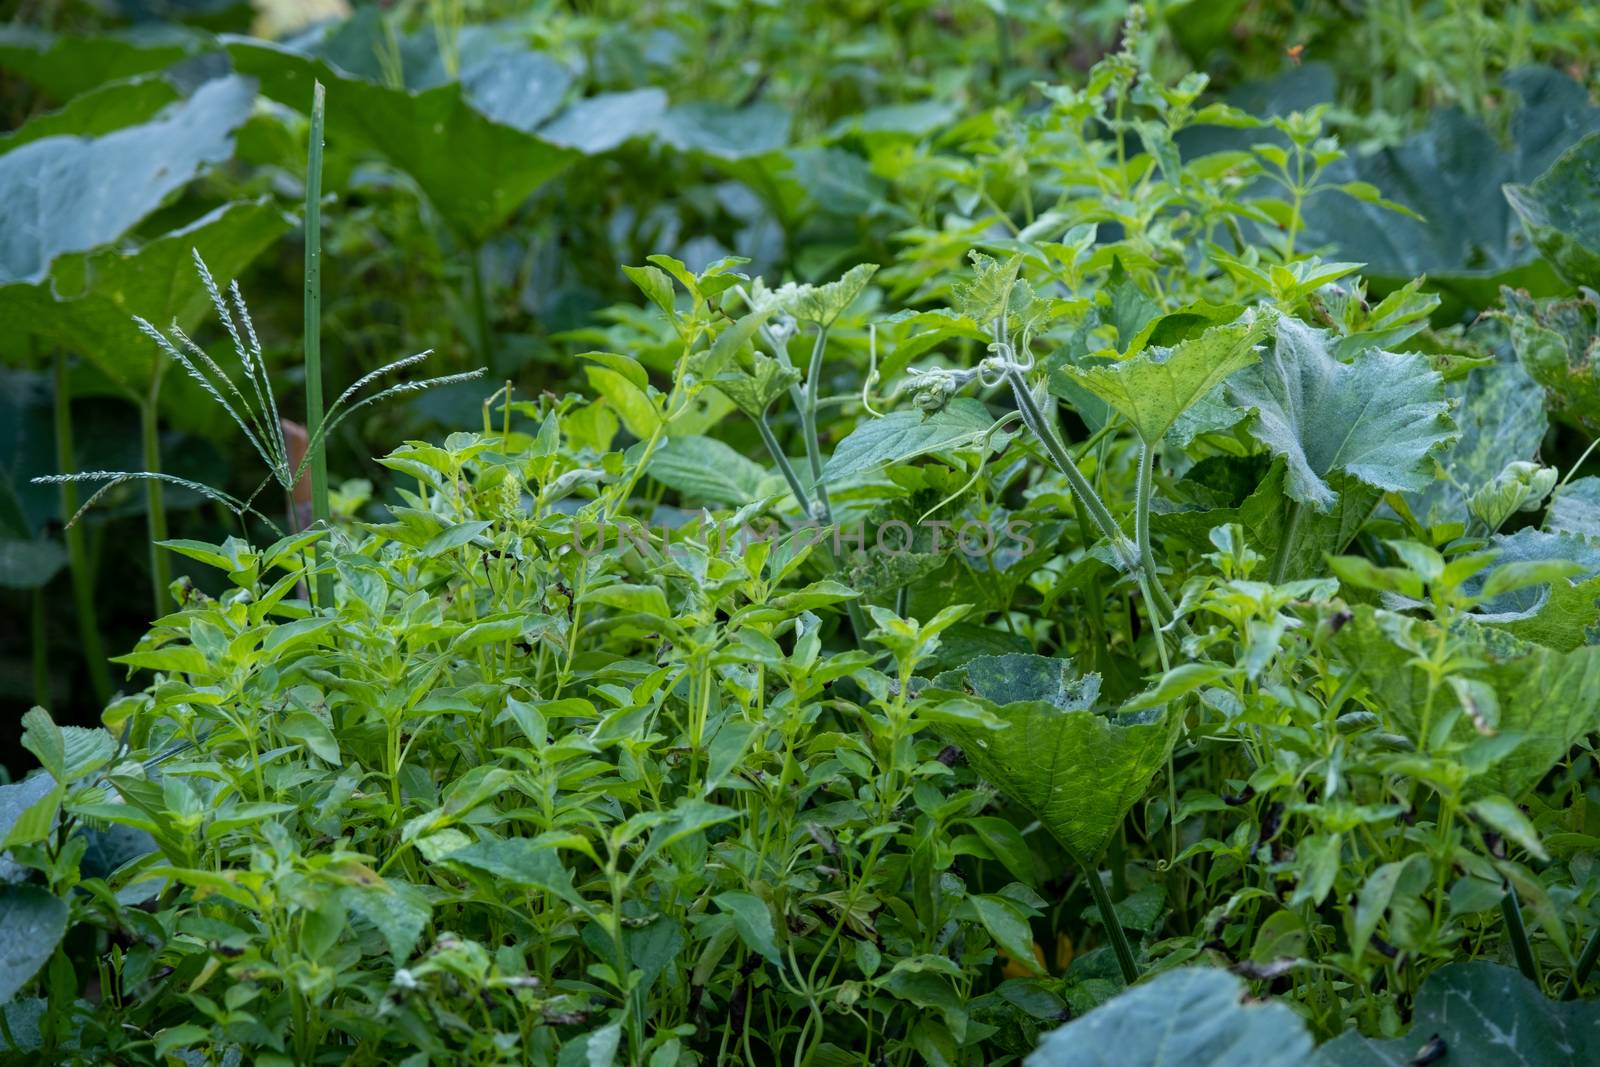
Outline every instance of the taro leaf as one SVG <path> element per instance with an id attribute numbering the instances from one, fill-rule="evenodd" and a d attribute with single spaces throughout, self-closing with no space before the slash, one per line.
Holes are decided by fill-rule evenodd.
<path id="1" fill-rule="evenodd" d="M 1556 1001 L 1545 998 L 1538 987 L 1512 968 L 1481 960 L 1448 964 L 1431 973 L 1417 995 L 1412 1026 L 1407 1036 L 1386 1040 L 1367 1038 L 1352 1029 L 1322 1046 L 1308 1062 L 1315 1067 L 1402 1067 L 1423 1062 L 1418 1053 L 1437 1035 L 1445 1050 L 1440 1067 L 1503 1067 L 1509 1063 L 1534 1067 L 1579 1067 L 1600 1061 L 1600 1005 L 1592 1001 Z"/>
<path id="2" fill-rule="evenodd" d="M 106 82 L 159 71 L 198 52 L 209 38 L 173 24 L 151 25 L 122 34 L 58 35 L 13 24 L 0 27 L 0 68 L 17 73 L 60 102 L 69 101 Z"/>
<path id="3" fill-rule="evenodd" d="M 1565 757 L 1574 743 L 1600 726 L 1600 646 L 1562 652 L 1484 628 L 1462 631 L 1467 645 L 1461 655 L 1482 661 L 1482 666 L 1467 673 L 1494 689 L 1499 707 L 1498 732 L 1516 742 L 1490 766 L 1467 782 L 1466 791 L 1470 798 L 1500 793 L 1515 800 Z M 1360 675 L 1372 694 L 1374 706 L 1389 727 L 1417 741 L 1421 709 L 1429 704 L 1427 675 L 1414 664 L 1414 653 L 1396 643 L 1397 636 L 1418 647 L 1432 648 L 1439 632 L 1433 623 L 1359 605 L 1354 619 L 1340 630 L 1335 642 L 1341 658 Z M 1477 736 L 1469 716 L 1461 715 L 1451 739 L 1470 744 Z M 1443 702 L 1455 699 L 1451 690 L 1440 688 L 1434 697 L 1434 723 L 1443 712 Z"/>
<path id="4" fill-rule="evenodd" d="M 224 161 L 233 154 L 233 131 L 249 116 L 255 88 L 248 79 L 232 76 L 207 82 L 187 100 L 172 106 L 155 120 L 90 139 L 60 136 L 35 140 L 0 157 L 0 282 L 44 280 L 53 260 L 65 253 L 86 251 L 114 242 L 208 165 Z"/>
<path id="5" fill-rule="evenodd" d="M 1503 191 L 1541 253 L 1567 282 L 1574 286 L 1600 287 L 1600 132 L 1588 134 L 1557 159 L 1551 168 L 1529 185 L 1507 185 Z"/>
<path id="6" fill-rule="evenodd" d="M 1510 321 L 1511 342 L 1517 357 L 1530 376 L 1548 391 L 1548 408 L 1559 417 L 1593 435 L 1600 435 L 1600 380 L 1595 362 L 1600 355 L 1600 304 L 1589 298 L 1535 302 L 1522 293 L 1506 288 L 1501 291 Z"/>
<path id="7" fill-rule="evenodd" d="M 0 1004 L 8 1003 L 51 957 L 66 931 L 69 913 L 67 903 L 39 887 L 28 885 L 0 885 Z"/>
<path id="8" fill-rule="evenodd" d="M 192 251 L 197 250 L 216 276 L 224 281 L 237 276 L 260 253 L 288 229 L 289 221 L 277 207 L 266 200 L 225 205 L 186 227 L 171 232 L 132 250 L 110 248 L 91 253 L 62 256 L 54 265 L 51 282 L 0 286 L 0 330 L 13 338 L 32 334 L 89 357 L 114 380 L 140 388 L 149 378 L 160 353 L 136 330 L 131 317 L 136 314 L 162 326 L 175 320 L 187 330 L 210 308 L 209 299 L 192 266 Z"/>
<path id="9" fill-rule="evenodd" d="M 1329 351 L 1329 335 L 1288 316 L 1278 321 L 1276 342 L 1259 365 L 1236 374 L 1226 385 L 1233 404 L 1256 411 L 1250 432 L 1263 444 L 1288 462 L 1288 496 L 1318 511 L 1327 512 L 1338 496 L 1325 479 L 1334 471 L 1343 471 L 1369 485 L 1387 491 L 1418 490 L 1428 485 L 1427 462 L 1431 453 L 1454 437 L 1441 378 L 1420 355 L 1390 353 L 1375 349 L 1363 352 L 1348 364 L 1338 362 Z"/>
<path id="10" fill-rule="evenodd" d="M 1421 220 L 1400 215 L 1372 203 L 1341 195 L 1315 196 L 1306 207 L 1305 246 L 1334 245 L 1340 257 L 1367 263 L 1366 277 L 1387 288 L 1426 274 L 1431 287 L 1453 296 L 1440 315 L 1457 315 L 1463 303 L 1477 308 L 1492 307 L 1496 288 L 1502 284 L 1523 286 L 1545 296 L 1559 291 L 1559 279 L 1535 254 L 1501 189 L 1505 183 L 1533 181 L 1568 146 L 1600 125 L 1600 110 L 1589 106 L 1586 89 L 1558 71 L 1530 66 L 1509 73 L 1502 82 L 1520 101 L 1510 121 L 1511 147 L 1506 151 L 1483 124 L 1454 109 L 1437 112 L 1424 131 L 1395 146 L 1333 164 L 1324 174 L 1327 185 L 1358 179 L 1376 186 L 1384 195 L 1421 215 Z"/>
<path id="11" fill-rule="evenodd" d="M 705 502 L 741 506 L 759 499 L 767 488 L 778 492 L 777 485 L 763 486 L 770 478 L 767 470 L 723 442 L 705 436 L 679 436 L 665 439 L 651 459 L 646 471 L 652 478 L 681 493 L 685 504 L 694 505 Z"/>
<path id="12" fill-rule="evenodd" d="M 263 95 L 300 110 L 310 107 L 313 81 L 320 80 L 327 88 L 326 118 L 329 141 L 347 138 L 379 153 L 414 180 L 436 210 L 461 237 L 476 245 L 495 232 L 532 192 L 579 158 L 577 152 L 484 115 L 457 82 L 415 92 L 370 83 L 347 75 L 327 63 L 277 45 L 238 37 L 222 38 L 237 70 L 259 78 Z"/>
<path id="13" fill-rule="evenodd" d="M 1438 457 L 1442 476 L 1407 498 L 1413 513 L 1426 524 L 1467 520 L 1467 499 L 1474 489 L 1491 481 L 1510 462 L 1532 459 L 1547 432 L 1543 391 L 1516 360 L 1501 360 L 1474 369 L 1463 382 L 1447 385 L 1447 392 L 1461 400 L 1453 416 L 1461 433 L 1458 439 Z"/>
<path id="14" fill-rule="evenodd" d="M 1256 320 L 1242 319 L 1228 325 L 1216 327 L 1171 348 L 1151 348 L 1121 362 L 1084 368 L 1065 368 L 1078 383 L 1127 418 L 1144 443 L 1155 444 L 1182 414 L 1231 374 L 1259 360 L 1256 343 L 1264 334 L 1263 324 Z"/>
<path id="15" fill-rule="evenodd" d="M 1037 1050 L 1025 1060 L 1025 1067 L 1239 1067 L 1302 1067 L 1313 1053 L 1313 1041 L 1301 1017 L 1283 1003 L 1249 1001 L 1249 989 L 1242 980 L 1221 969 L 1187 967 L 1168 971 L 1128 991 L 1046 1035 Z"/>
<path id="16" fill-rule="evenodd" d="M 164 108 L 178 99 L 178 90 L 168 79 L 160 77 L 146 77 L 127 81 L 109 83 L 73 99 L 61 109 L 36 116 L 19 129 L 0 137 L 0 154 L 46 137 L 61 135 L 96 137 L 133 125 L 150 121 Z"/>
<path id="17" fill-rule="evenodd" d="M 1093 862 L 1130 808 L 1141 798 L 1165 758 L 1170 733 L 1160 710 L 1112 719 L 1090 710 L 1099 691 L 1099 675 L 1078 676 L 1069 661 L 1024 654 L 975 657 L 961 669 L 938 675 L 922 700 L 969 700 L 1009 725 L 996 731 L 942 720 L 935 729 L 961 748 L 975 770 L 1042 823 L 1079 861 Z"/>
<path id="18" fill-rule="evenodd" d="M 939 410 L 929 413 L 916 409 L 900 409 L 879 418 L 864 420 L 837 447 L 823 469 L 823 476 L 830 484 L 869 473 L 881 467 L 932 453 L 968 449 L 977 446 L 994 424 L 981 401 L 967 397 L 956 397 Z"/>
<path id="19" fill-rule="evenodd" d="M 1553 493 L 1543 526 L 1546 532 L 1576 536 L 1600 545 L 1600 477 L 1591 476 L 1578 479 L 1557 488 Z"/>

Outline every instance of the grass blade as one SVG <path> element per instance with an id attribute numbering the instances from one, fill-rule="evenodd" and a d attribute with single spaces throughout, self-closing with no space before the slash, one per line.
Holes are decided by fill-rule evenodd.
<path id="1" fill-rule="evenodd" d="M 320 210 L 325 102 L 325 90 L 320 82 L 315 82 L 313 92 L 308 167 L 306 176 L 304 290 L 304 355 L 311 480 L 312 511 L 314 520 L 326 524 L 331 516 L 327 479 L 326 451 L 322 433 L 323 415 L 322 368 L 320 342 Z M 332 575 L 319 571 L 316 581 L 317 604 L 323 607 L 332 606 Z M 317 567 L 318 545 L 311 548 L 313 568 Z"/>

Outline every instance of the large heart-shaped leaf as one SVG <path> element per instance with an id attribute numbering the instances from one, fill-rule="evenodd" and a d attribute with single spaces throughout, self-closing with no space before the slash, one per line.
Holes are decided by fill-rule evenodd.
<path id="1" fill-rule="evenodd" d="M 67 903 L 39 887 L 27 885 L 0 885 L 0 1004 L 9 1002 L 49 959 L 65 934 L 69 912 Z"/>
<path id="2" fill-rule="evenodd" d="M 155 120 L 91 139 L 59 136 L 32 141 L 0 157 L 0 282 L 41 281 L 58 255 L 91 250 L 116 240 L 209 165 L 229 159 L 233 150 L 233 132 L 248 115 L 256 92 L 250 80 L 232 76 L 205 83 L 187 100 L 172 106 Z"/>
<path id="3" fill-rule="evenodd" d="M 982 403 L 972 398 L 957 397 L 935 412 L 924 412 L 918 409 L 900 409 L 879 418 L 863 420 L 837 447 L 822 471 L 830 483 L 865 474 L 886 465 L 934 453 L 975 447 L 993 427 L 993 421 Z"/>
<path id="4" fill-rule="evenodd" d="M 1417 491 L 1429 484 L 1428 456 L 1455 437 L 1441 378 L 1422 356 L 1367 350 L 1345 365 L 1330 352 L 1328 334 L 1286 316 L 1277 325 L 1275 344 L 1260 364 L 1231 377 L 1226 387 L 1233 404 L 1256 412 L 1251 431 L 1260 442 L 1287 461 L 1289 498 L 1326 512 L 1337 497 L 1326 476 L 1340 470 L 1373 487 L 1389 491 Z"/>
<path id="5" fill-rule="evenodd" d="M 1466 784 L 1471 795 L 1501 794 L 1516 799 L 1565 757 L 1575 742 L 1600 726 L 1600 647 L 1585 647 L 1563 652 L 1497 632 L 1481 630 L 1468 639 L 1471 656 L 1482 663 L 1469 676 L 1487 684 L 1496 694 L 1499 733 L 1518 739 L 1516 744 Z M 1414 665 L 1415 654 L 1404 645 L 1432 648 L 1438 633 L 1433 623 L 1363 606 L 1355 609 L 1355 619 L 1340 630 L 1336 644 L 1342 658 L 1363 678 L 1373 696 L 1374 705 L 1391 730 L 1419 740 L 1421 709 L 1432 706 L 1436 723 L 1456 696 L 1447 687 L 1430 696 L 1426 673 Z M 1470 716 L 1462 715 L 1455 728 L 1455 740 L 1470 742 L 1476 735 Z"/>
<path id="6" fill-rule="evenodd" d="M 939 674 L 922 699 L 937 701 L 969 701 L 1007 725 L 1003 730 L 962 724 L 953 717 L 944 718 L 936 728 L 962 749 L 971 767 L 1036 818 L 1078 859 L 1087 863 L 1096 858 L 1127 812 L 1142 797 L 1166 757 L 1169 729 L 1160 710 L 1112 718 L 1091 710 L 1099 691 L 1099 675 L 1078 676 L 1070 661 L 1029 654 L 976 657 L 959 670 Z"/>
<path id="7" fill-rule="evenodd" d="M 208 296 L 192 268 L 192 253 L 197 249 L 219 279 L 232 279 L 289 227 L 289 220 L 268 200 L 229 204 L 182 228 L 130 250 L 114 248 L 58 258 L 49 281 L 0 286 L 0 330 L 13 337 L 33 335 L 85 355 L 113 379 L 133 388 L 147 381 L 159 353 L 138 331 L 131 319 L 136 314 L 161 325 L 174 321 L 189 329 L 210 306 Z"/>
<path id="8" fill-rule="evenodd" d="M 1531 67 L 1510 72 L 1503 82 L 1516 106 L 1509 123 L 1509 149 L 1482 123 L 1456 110 L 1438 111 L 1425 130 L 1399 144 L 1332 165 L 1324 175 L 1328 184 L 1357 180 L 1376 186 L 1384 196 L 1414 211 L 1420 218 L 1404 217 L 1365 200 L 1335 195 L 1313 197 L 1306 209 L 1305 246 L 1331 245 L 1341 258 L 1366 262 L 1368 278 L 1396 286 L 1426 273 L 1430 286 L 1454 296 L 1441 314 L 1459 313 L 1461 306 L 1491 307 L 1499 284 L 1519 285 L 1543 296 L 1559 292 L 1559 281 L 1534 250 L 1501 190 L 1504 183 L 1533 181 L 1569 145 L 1600 126 L 1600 110 L 1590 106 L 1585 88 L 1554 69 Z"/>
<path id="9" fill-rule="evenodd" d="M 1249 317 L 1214 328 L 1170 348 L 1146 348 L 1133 358 L 1106 365 L 1066 368 L 1066 372 L 1080 385 L 1124 416 L 1147 445 L 1157 442 L 1186 411 L 1230 375 L 1259 360 L 1257 345 L 1265 331 L 1262 321 Z"/>
<path id="10" fill-rule="evenodd" d="M 580 157 L 577 152 L 489 116 L 471 101 L 459 82 L 419 91 L 392 88 L 353 77 L 324 61 L 286 48 L 252 39 L 225 37 L 224 42 L 236 68 L 260 79 L 262 94 L 298 109 L 309 108 L 314 80 L 327 87 L 326 117 L 328 138 L 334 142 L 346 138 L 379 154 L 411 177 L 444 219 L 462 238 L 477 244 L 496 230 L 534 191 Z M 518 106 L 497 93 L 495 111 L 504 119 Z"/>
<path id="11" fill-rule="evenodd" d="M 1190 967 L 1168 971 L 1134 988 L 1044 1036 L 1038 1049 L 1024 1061 L 1028 1067 L 1302 1067 L 1313 1053 L 1313 1041 L 1301 1017 L 1284 1003 L 1251 1001 L 1246 983 L 1224 970 Z"/>
<path id="12" fill-rule="evenodd" d="M 1529 185 L 1506 185 L 1504 192 L 1540 252 L 1566 281 L 1573 285 L 1600 286 L 1600 132 L 1590 134 L 1561 155 L 1547 171 Z"/>
<path id="13" fill-rule="evenodd" d="M 1353 1029 L 1322 1046 L 1310 1062 L 1316 1067 L 1398 1067 L 1433 1061 L 1449 1067 L 1506 1067 L 1511 1064 L 1533 1067 L 1579 1067 L 1600 1061 L 1600 1003 L 1593 1001 L 1555 1001 L 1544 997 L 1539 988 L 1514 969 L 1485 961 L 1449 964 L 1430 974 L 1417 997 L 1412 1025 L 1407 1036 L 1386 1040 L 1366 1038 Z M 1422 1058 L 1424 1046 L 1443 1050 L 1437 1061 Z"/>

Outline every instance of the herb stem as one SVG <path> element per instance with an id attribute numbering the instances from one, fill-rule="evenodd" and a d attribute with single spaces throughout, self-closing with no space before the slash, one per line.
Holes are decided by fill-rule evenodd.
<path id="1" fill-rule="evenodd" d="M 162 482 L 159 478 L 145 478 L 148 534 L 150 541 L 150 556 L 154 617 L 159 618 L 165 614 L 170 580 L 170 570 L 165 549 L 159 544 L 169 537 Z M 158 362 L 153 370 L 149 391 L 140 406 L 143 471 L 153 474 L 161 473 L 161 459 L 158 414 L 163 365 Z"/>
<path id="2" fill-rule="evenodd" d="M 1289 562 L 1297 546 L 1305 512 L 1305 504 L 1296 501 L 1291 507 L 1287 523 L 1277 556 L 1274 561 L 1271 577 L 1272 584 L 1277 585 L 1282 583 L 1287 575 Z"/>
<path id="3" fill-rule="evenodd" d="M 113 688 L 99 628 L 94 592 L 94 580 L 83 527 L 75 522 L 64 529 L 80 647 L 95 698 L 102 706 L 110 700 Z M 70 403 L 71 389 L 65 354 L 57 353 L 54 362 L 54 428 L 58 471 L 74 473 L 77 467 Z M 63 522 L 69 522 L 79 509 L 78 485 L 71 480 L 59 483 Z"/>
<path id="4" fill-rule="evenodd" d="M 1140 972 L 1127 936 L 1116 914 L 1114 906 L 1102 882 L 1098 869 L 1079 860 L 1074 856 L 1100 912 L 1102 921 L 1126 983 L 1130 986 L 1139 980 Z"/>

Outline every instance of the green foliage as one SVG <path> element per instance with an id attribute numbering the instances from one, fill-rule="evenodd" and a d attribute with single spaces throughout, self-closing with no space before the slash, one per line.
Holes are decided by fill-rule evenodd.
<path id="1" fill-rule="evenodd" d="M 0 798 L 0 1050 L 18 1062 L 699 1065 L 1453 1062 L 1511 1053 L 1538 1065 L 1582 1061 L 1597 976 L 1600 543 L 1593 464 L 1595 311 L 1584 241 L 1593 213 L 1593 33 L 1562 5 L 1377 5 L 1357 20 L 1334 5 L 1062 4 L 690 5 L 664 0 L 616 9 L 386 4 L 304 30 L 284 4 L 209 11 L 188 28 L 122 30 L 109 10 L 52 7 L 66 33 L 0 33 L 13 130 L 0 149 L 16 189 L 0 321 L 15 341 L 0 391 L 0 594 L 29 652 L 0 654 L 0 690 L 25 697 Z M 323 361 L 347 389 L 302 443 L 282 417 Z M 98 654 L 101 606 L 121 676 L 91 705 L 76 677 Z M 144 584 L 125 514 L 148 518 L 155 619 L 125 606 Z M 315 80 L 327 89 L 327 145 L 306 125 Z M 349 482 L 315 473 L 314 516 L 298 501 L 316 452 Z M 141 463 L 115 417 L 136 405 Z M 79 627 L 65 626 L 63 561 Z M 310 241 L 281 240 L 304 210 Z M 410 377 L 433 349 L 441 377 Z"/>

